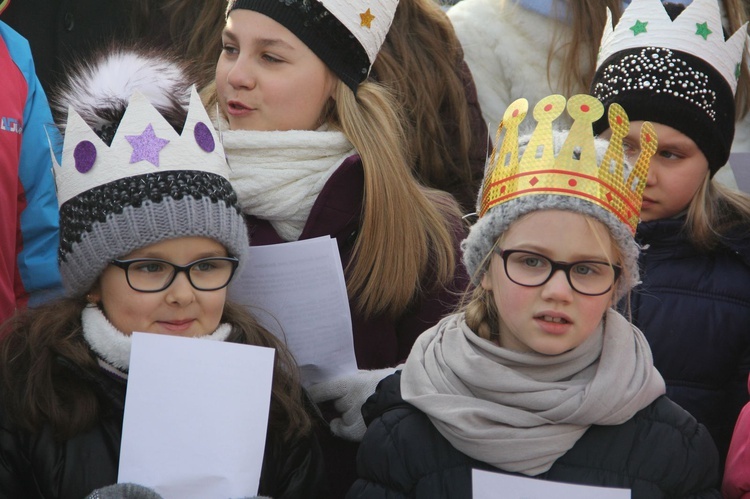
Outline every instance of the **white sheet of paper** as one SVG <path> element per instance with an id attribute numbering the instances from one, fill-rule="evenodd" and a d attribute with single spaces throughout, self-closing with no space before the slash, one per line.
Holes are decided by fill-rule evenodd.
<path id="1" fill-rule="evenodd" d="M 132 345 L 123 424 L 118 483 L 135 483 L 150 487 L 167 499 L 249 497 L 257 494 L 264 451 L 270 399 L 274 351 L 268 348 L 208 340 L 134 332 Z"/>
<path id="2" fill-rule="evenodd" d="M 326 236 L 318 238 L 273 245 L 250 247 L 250 253 L 242 273 L 234 277 L 229 290 L 229 299 L 244 306 L 260 320 L 261 324 L 286 343 L 300 367 L 303 385 L 309 385 L 353 373 L 358 369 L 354 353 L 351 317 L 341 261 L 336 240 Z"/>
<path id="3" fill-rule="evenodd" d="M 491 472 L 480 470 L 472 470 L 473 492 L 473 499 L 496 499 L 500 496 L 504 499 L 547 499 L 551 498 L 560 499 L 631 499 L 631 493 L 629 489 L 621 489 L 576 485 Z"/>

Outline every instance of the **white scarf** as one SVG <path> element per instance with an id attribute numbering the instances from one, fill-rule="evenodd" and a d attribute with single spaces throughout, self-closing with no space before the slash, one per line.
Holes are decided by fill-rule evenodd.
<path id="1" fill-rule="evenodd" d="M 127 372 L 129 368 L 130 354 L 132 342 L 132 335 L 127 335 L 120 331 L 111 323 L 96 305 L 88 305 L 82 312 L 82 325 L 84 338 L 90 347 L 103 362 L 120 371 Z M 220 325 L 214 332 L 197 338 L 218 341 L 225 341 L 233 329 L 230 324 L 226 323 Z"/>
<path id="2" fill-rule="evenodd" d="M 511 351 L 480 338 L 466 325 L 463 314 L 450 315 L 419 337 L 406 361 L 401 380 L 402 398 L 427 414 L 437 429 L 456 449 L 473 458 L 504 470 L 534 476 L 549 470 L 555 461 L 572 447 L 591 425 L 621 425 L 665 392 L 665 382 L 654 367 L 650 348 L 642 333 L 617 312 L 609 310 L 606 315 L 604 333 L 600 329 L 575 349 L 556 356 Z"/>
<path id="3" fill-rule="evenodd" d="M 299 239 L 314 203 L 326 182 L 346 158 L 357 153 L 343 132 L 321 129 L 314 131 L 270 131 L 226 130 L 222 132 L 223 143 L 231 171 L 230 180 L 236 192 L 243 213 L 255 216 L 269 221 L 279 235 L 288 242 Z"/>

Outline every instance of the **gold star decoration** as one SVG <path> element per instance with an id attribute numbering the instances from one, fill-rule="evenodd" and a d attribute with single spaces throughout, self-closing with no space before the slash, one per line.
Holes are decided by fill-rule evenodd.
<path id="1" fill-rule="evenodd" d="M 371 12 L 369 8 L 365 11 L 366 12 L 360 14 L 361 22 L 361 26 L 369 28 L 371 28 L 371 23 L 375 18 L 375 16 L 371 14 Z"/>
<path id="2" fill-rule="evenodd" d="M 635 37 L 639 34 L 644 33 L 648 30 L 646 29 L 648 22 L 642 22 L 638 19 L 635 24 L 630 28 L 629 29 L 633 31 Z"/>
<path id="3" fill-rule="evenodd" d="M 712 32 L 708 27 L 706 22 L 702 23 L 696 23 L 697 30 L 695 34 L 701 36 L 706 40 L 707 40 L 708 34 L 709 36 Z"/>

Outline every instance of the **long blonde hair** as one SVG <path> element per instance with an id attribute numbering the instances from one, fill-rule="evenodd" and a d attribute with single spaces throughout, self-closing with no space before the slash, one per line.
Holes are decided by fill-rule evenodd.
<path id="1" fill-rule="evenodd" d="M 364 195 L 361 226 L 347 273 L 347 286 L 350 297 L 357 297 L 358 307 L 367 317 L 383 313 L 394 315 L 402 313 L 413 299 L 423 290 L 427 275 L 433 276 L 438 285 L 445 285 L 451 281 L 456 263 L 454 228 L 450 220 L 460 221 L 460 212 L 454 199 L 447 194 L 421 186 L 410 173 L 398 109 L 388 91 L 381 85 L 368 80 L 359 86 L 356 96 L 348 87 L 339 81 L 335 93 L 335 105 L 327 117 L 331 126 L 342 130 L 352 143 L 361 157 L 364 174 Z"/>
<path id="2" fill-rule="evenodd" d="M 707 175 L 688 206 L 685 227 L 690 241 L 700 250 L 709 251 L 715 248 L 723 237 L 736 227 L 742 227 L 750 231 L 750 196 L 744 193 L 725 186 Z"/>

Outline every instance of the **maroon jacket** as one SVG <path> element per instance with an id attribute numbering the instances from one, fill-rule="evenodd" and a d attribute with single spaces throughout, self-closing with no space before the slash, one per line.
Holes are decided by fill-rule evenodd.
<path id="1" fill-rule="evenodd" d="M 449 289 L 438 290 L 428 294 L 411 306 L 407 312 L 395 320 L 384 316 L 367 320 L 357 312 L 354 300 L 350 300 L 355 354 L 359 369 L 374 369 L 395 366 L 405 360 L 415 340 L 421 333 L 435 324 L 445 315 L 452 312 L 456 305 L 460 293 L 466 289 L 468 277 L 460 259 L 459 244 L 465 233 L 462 220 L 455 220 L 455 231 L 456 270 L 454 280 Z M 344 268 L 348 265 L 360 226 L 364 179 L 361 161 L 358 155 L 353 155 L 345 160 L 326 183 L 313 206 L 299 239 L 303 240 L 328 235 L 336 239 Z M 251 246 L 261 246 L 285 242 L 276 232 L 268 221 L 247 215 L 246 220 Z M 427 282 L 424 287 L 429 290 L 431 283 Z"/>

